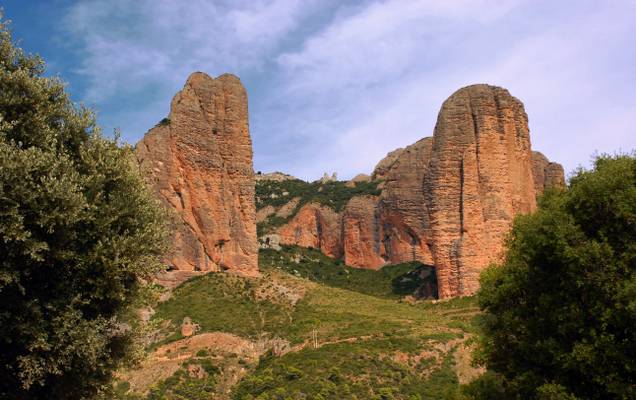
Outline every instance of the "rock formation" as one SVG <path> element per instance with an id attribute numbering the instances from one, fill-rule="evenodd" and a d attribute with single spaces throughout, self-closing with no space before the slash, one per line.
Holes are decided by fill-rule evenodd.
<path id="1" fill-rule="evenodd" d="M 198 331 L 200 330 L 200 325 L 193 322 L 190 317 L 184 317 L 183 321 L 181 325 L 181 335 L 184 337 L 189 337 L 193 335 Z"/>
<path id="2" fill-rule="evenodd" d="M 378 212 L 377 208 L 378 198 L 374 196 L 358 196 L 353 198 L 347 203 L 341 215 L 342 247 L 343 258 L 346 264 L 351 266 L 363 268 L 377 269 L 386 264 L 384 245 L 382 241 L 381 232 L 379 228 Z"/>
<path id="3" fill-rule="evenodd" d="M 397 160 L 400 155 L 405 149 L 403 148 L 398 148 L 388 153 L 386 157 L 381 160 L 376 166 L 372 174 L 372 180 L 384 180 L 388 172 L 393 164 Z"/>
<path id="4" fill-rule="evenodd" d="M 184 87 L 172 100 L 169 117 L 150 130 L 136 146 L 136 153 L 143 170 L 148 173 L 153 188 L 164 203 L 174 212 L 173 243 L 174 249 L 165 262 L 173 269 L 180 271 L 208 271 L 231 270 L 247 275 L 258 274 L 258 246 L 256 238 L 254 174 L 252 164 L 252 145 L 248 126 L 247 95 L 238 77 L 226 74 L 214 79 L 204 73 L 196 72 L 189 77 Z"/>
<path id="5" fill-rule="evenodd" d="M 313 203 L 303 205 L 295 216 L 285 225 L 278 229 L 277 233 L 280 237 L 280 244 L 293 244 L 305 247 L 319 249 L 325 254 L 331 257 L 339 258 L 342 254 L 340 216 L 330 207 Z"/>
<path id="6" fill-rule="evenodd" d="M 255 174 L 255 181 L 274 181 L 279 182 L 289 180 L 294 180 L 299 179 L 291 175 L 276 171 L 271 173 L 263 173 L 259 172 Z"/>
<path id="7" fill-rule="evenodd" d="M 358 174 L 349 181 L 350 182 L 356 183 L 363 182 L 367 182 L 371 181 L 371 176 L 361 173 L 362 174 Z"/>
<path id="8" fill-rule="evenodd" d="M 350 180 L 346 182 L 346 186 L 351 188 L 355 187 L 357 183 L 366 182 L 370 182 L 371 180 L 371 176 L 366 174 L 358 174 Z"/>
<path id="9" fill-rule="evenodd" d="M 533 174 L 535 186 L 535 191 L 538 195 L 543 193 L 546 188 L 551 187 L 560 189 L 564 188 L 564 172 L 563 168 L 559 163 L 551 162 L 540 152 L 534 150 L 532 153 L 533 167 Z"/>
<path id="10" fill-rule="evenodd" d="M 531 150 L 527 116 L 521 103 L 504 89 L 486 85 L 474 85 L 459 90 L 444 102 L 439 114 L 433 137 L 425 138 L 410 146 L 393 151 L 376 166 L 371 178 L 383 181 L 381 196 L 360 196 L 352 198 L 340 214 L 327 207 L 314 204 L 306 205 L 285 225 L 278 229 L 282 243 L 318 248 L 331 257 L 342 257 L 348 265 L 365 268 L 378 268 L 387 263 L 418 261 L 435 266 L 440 298 L 473 294 L 477 290 L 479 273 L 491 263 L 500 259 L 504 239 L 516 214 L 532 212 L 536 207 L 536 197 L 548 187 L 564 187 L 563 167 L 551 162 L 540 153 Z"/>
<path id="11" fill-rule="evenodd" d="M 475 85 L 458 90 L 442 106 L 434 132 L 433 147 L 428 173 L 424 182 L 424 189 L 428 197 L 428 211 L 431 223 L 431 238 L 434 264 L 437 270 L 438 285 L 440 297 L 448 297 L 473 294 L 478 288 L 478 280 L 481 270 L 500 257 L 505 236 L 509 231 L 514 216 L 519 213 L 528 213 L 536 209 L 536 197 L 532 169 L 532 157 L 527 116 L 521 102 L 509 94 L 505 89 L 484 85 Z"/>
<path id="12" fill-rule="evenodd" d="M 433 262 L 429 243 L 430 231 L 430 224 L 426 204 L 427 199 L 424 192 L 423 182 L 428 172 L 428 166 L 431 155 L 433 138 L 427 137 L 405 148 L 401 149 L 389 167 L 381 173 L 384 178 L 384 186 L 380 199 L 380 222 L 383 233 L 383 241 L 385 252 L 385 260 L 390 264 L 416 260 L 428 264 Z"/>

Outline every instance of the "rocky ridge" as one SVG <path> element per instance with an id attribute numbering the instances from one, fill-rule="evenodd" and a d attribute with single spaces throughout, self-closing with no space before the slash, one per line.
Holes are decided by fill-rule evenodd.
<path id="1" fill-rule="evenodd" d="M 361 268 L 378 269 L 385 265 L 413 261 L 435 266 L 440 298 L 473 294 L 477 290 L 479 272 L 501 256 L 503 241 L 516 214 L 532 212 L 536 207 L 536 197 L 550 187 L 564 188 L 563 167 L 531 149 L 527 116 L 522 103 L 502 88 L 486 85 L 473 85 L 458 90 L 443 103 L 432 138 L 426 137 L 411 145 L 391 152 L 379 162 L 371 176 L 361 175 L 347 182 L 336 181 L 335 173 L 311 184 L 280 172 L 254 175 L 247 112 L 247 96 L 239 78 L 227 74 L 214 79 L 203 73 L 193 73 L 172 101 L 170 115 L 149 131 L 136 147 L 137 157 L 158 196 L 174 213 L 172 232 L 173 250 L 165 259 L 175 275 L 164 279 L 172 285 L 194 275 L 211 271 L 230 270 L 246 275 L 258 275 L 256 224 L 269 241 L 260 241 L 261 246 L 297 245 L 319 249 L 328 256 L 342 259 L 346 264 Z M 261 186 L 255 191 L 255 180 Z"/>
<path id="2" fill-rule="evenodd" d="M 282 244 L 293 244 L 320 249 L 329 256 L 342 258 L 346 264 L 362 268 L 378 269 L 384 265 L 408 261 L 419 261 L 436 267 L 440 297 L 445 298 L 473 294 L 478 288 L 478 277 L 481 270 L 501 256 L 503 241 L 516 214 L 532 212 L 536 207 L 536 197 L 549 187 L 564 188 L 563 168 L 531 149 L 527 116 L 522 103 L 502 88 L 486 85 L 473 85 L 459 90 L 445 101 L 440 111 L 433 136 L 389 153 L 375 168 L 371 179 L 382 181 L 380 196 L 357 196 L 350 199 L 340 213 L 320 204 L 306 204 L 284 225 L 276 230 Z"/>
<path id="3" fill-rule="evenodd" d="M 293 180 L 298 179 L 291 175 L 287 174 L 277 171 L 270 173 L 263 173 L 259 172 L 255 174 L 255 181 L 276 181 L 278 182 L 288 180 Z"/>

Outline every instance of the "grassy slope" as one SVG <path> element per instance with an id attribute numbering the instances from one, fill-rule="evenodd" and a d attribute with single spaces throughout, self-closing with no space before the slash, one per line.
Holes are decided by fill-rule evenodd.
<path id="1" fill-rule="evenodd" d="M 344 265 L 341 260 L 335 260 L 323 254 L 319 251 L 295 246 L 283 246 L 283 251 L 261 250 L 259 256 L 259 265 L 262 271 L 280 270 L 318 283 L 380 297 L 398 299 L 404 296 L 412 294 L 420 286 L 426 282 L 436 286 L 436 279 L 433 268 L 417 262 L 412 262 L 386 266 L 378 271 L 355 268 Z M 427 275 L 423 279 L 421 275 Z"/>
<path id="2" fill-rule="evenodd" d="M 389 268 L 385 271 L 365 271 L 355 270 L 342 274 L 344 267 L 316 252 L 304 249 L 288 248 L 282 253 L 263 252 L 261 258 L 264 274 L 261 278 L 247 279 L 225 274 L 211 274 L 188 281 L 175 290 L 172 298 L 158 307 L 154 318 L 171 320 L 176 327 L 186 315 L 201 325 L 202 331 L 223 331 L 254 339 L 265 333 L 287 340 L 296 349 L 281 356 L 268 355 L 234 388 L 233 399 L 436 399 L 457 389 L 457 377 L 453 371 L 452 344 L 462 340 L 474 329 L 475 301 L 471 297 L 434 304 L 430 302 L 411 304 L 397 300 L 401 294 L 393 292 L 395 278 L 414 266 L 409 264 Z M 196 388 L 204 385 L 181 372 L 180 379 L 173 379 L 173 390 L 165 381 L 157 383 L 161 394 L 151 398 L 178 399 L 174 388 Z M 292 288 L 291 293 L 304 292 L 304 297 L 295 304 L 284 296 L 277 298 L 275 287 Z M 316 332 L 319 344 L 317 349 L 311 345 L 312 332 Z M 301 254 L 301 262 L 292 266 L 289 261 L 296 254 Z M 179 334 L 174 334 L 168 340 L 179 339 Z"/>

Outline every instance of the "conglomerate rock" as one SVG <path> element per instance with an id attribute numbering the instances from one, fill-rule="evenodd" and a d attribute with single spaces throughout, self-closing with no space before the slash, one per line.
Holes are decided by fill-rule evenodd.
<path id="1" fill-rule="evenodd" d="M 405 149 L 403 148 L 399 148 L 389 152 L 382 160 L 380 160 L 374 169 L 371 176 L 373 180 L 384 180 L 388 172 L 391 168 L 393 164 L 398 158 Z"/>
<path id="2" fill-rule="evenodd" d="M 339 214 L 328 206 L 315 203 L 305 204 L 293 215 L 300 201 L 296 197 L 284 206 L 260 210 L 259 221 L 273 215 L 291 219 L 275 232 L 281 243 L 317 248 L 327 255 L 343 259 L 348 265 L 375 269 L 390 263 L 418 261 L 435 266 L 440 298 L 473 294 L 478 288 L 478 275 L 487 265 L 500 259 L 504 239 L 516 214 L 532 212 L 536 207 L 536 196 L 550 186 L 564 187 L 563 168 L 531 149 L 527 117 L 521 102 L 501 88 L 485 85 L 474 85 L 459 90 L 445 101 L 440 111 L 433 136 L 392 152 L 377 165 L 372 178 L 383 182 L 380 196 L 358 196 L 351 198 Z M 202 73 L 194 73 L 173 100 L 169 117 L 150 130 L 137 146 L 137 156 L 158 195 L 174 212 L 173 241 L 174 249 L 165 261 L 179 272 L 230 270 L 249 275 L 258 274 L 255 199 L 251 141 L 248 126 L 246 93 L 238 78 L 227 74 L 214 79 Z M 262 179 L 286 180 L 289 176 L 279 173 L 264 175 Z"/>
<path id="3" fill-rule="evenodd" d="M 419 261 L 429 265 L 433 262 L 429 241 L 430 233 L 430 223 L 426 205 L 427 200 L 422 183 L 428 171 L 428 165 L 431 155 L 433 141 L 432 137 L 426 137 L 400 151 L 392 163 L 383 174 L 385 184 L 380 198 L 379 209 L 379 223 L 383 231 L 384 257 L 387 262 L 392 264 L 410 261 Z"/>
<path id="4" fill-rule="evenodd" d="M 535 190 L 538 195 L 543 193 L 545 189 L 550 187 L 554 188 L 563 189 L 565 185 L 564 172 L 563 167 L 559 164 L 555 162 L 550 162 L 541 152 L 533 151 L 532 153 L 533 167 L 533 174 L 535 186 Z"/>
<path id="5" fill-rule="evenodd" d="M 425 138 L 410 146 L 392 151 L 376 166 L 372 178 L 383 182 L 381 196 L 360 196 L 352 198 L 339 215 L 326 206 L 308 205 L 286 225 L 278 229 L 286 243 L 318 248 L 328 255 L 343 258 L 348 265 L 376 269 L 385 264 L 409 261 L 418 261 L 435 266 L 440 298 L 473 294 L 477 290 L 479 273 L 491 263 L 499 260 L 502 254 L 504 238 L 509 231 L 515 214 L 532 212 L 536 207 L 536 196 L 548 187 L 564 187 L 563 167 L 551 162 L 540 153 L 531 151 L 528 122 L 522 103 L 504 89 L 487 85 L 474 85 L 459 90 L 444 102 L 439 114 L 433 137 Z"/>
<path id="6" fill-rule="evenodd" d="M 247 275 L 258 274 L 258 246 L 256 238 L 254 176 L 252 162 L 252 145 L 248 124 L 247 94 L 238 77 L 226 74 L 214 79 L 199 71 L 189 77 L 184 87 L 172 100 L 169 117 L 150 130 L 136 146 L 136 154 L 154 189 L 163 202 L 174 211 L 172 234 L 173 251 L 167 256 L 166 263 L 173 269 L 183 271 L 208 271 L 231 270 Z"/>
<path id="7" fill-rule="evenodd" d="M 428 173 L 424 182 L 424 190 L 428 198 L 428 211 L 431 224 L 431 237 L 433 260 L 437 273 L 439 294 L 441 298 L 473 294 L 478 288 L 479 273 L 492 262 L 499 260 L 505 236 L 509 231 L 515 214 L 532 212 L 536 207 L 536 196 L 532 171 L 532 157 L 527 116 L 521 102 L 512 96 L 504 89 L 486 85 L 474 85 L 459 90 L 445 101 L 439 114 L 433 137 L 433 147 Z"/>
<path id="8" fill-rule="evenodd" d="M 292 244 L 312 248 L 319 249 L 325 254 L 331 257 L 339 258 L 342 254 L 341 235 L 341 221 L 340 214 L 327 206 L 314 203 L 309 203 L 304 205 L 288 223 L 278 229 L 276 232 L 280 237 L 280 244 L 287 245 Z"/>
<path id="9" fill-rule="evenodd" d="M 356 196 L 349 201 L 343 210 L 341 218 L 342 246 L 343 259 L 347 265 L 363 268 L 376 269 L 386 264 L 385 253 L 382 240 L 377 208 L 378 202 L 377 196 Z"/>

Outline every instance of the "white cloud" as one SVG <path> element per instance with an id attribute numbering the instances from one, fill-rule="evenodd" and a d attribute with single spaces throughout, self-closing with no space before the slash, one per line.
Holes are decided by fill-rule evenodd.
<path id="1" fill-rule="evenodd" d="M 203 70 L 213 75 L 229 71 L 249 80 L 251 127 L 254 140 L 256 168 L 285 170 L 305 178 L 315 179 L 325 171 L 337 171 L 342 178 L 371 170 L 377 161 L 393 148 L 407 145 L 432 133 L 438 111 L 444 99 L 464 85 L 483 82 L 504 86 L 527 105 L 534 147 L 570 169 L 589 160 L 591 152 L 636 148 L 636 135 L 632 134 L 636 101 L 628 88 L 636 86 L 633 66 L 636 61 L 636 49 L 627 41 L 636 34 L 636 3 L 624 0 L 601 4 L 595 1 L 501 0 L 393 0 L 343 3 L 323 0 L 152 1 L 90 0 L 73 5 L 64 26 L 77 47 L 82 60 L 77 70 L 87 82 L 86 100 L 96 103 L 125 130 L 138 135 L 166 112 L 170 99 L 193 70 Z"/>
<path id="2" fill-rule="evenodd" d="M 152 83 L 162 84 L 167 79 L 169 84 L 182 83 L 187 75 L 194 70 L 201 69 L 214 73 L 227 70 L 244 71 L 263 63 L 272 49 L 291 31 L 295 28 L 304 14 L 312 10 L 311 4 L 306 1 L 304 9 L 299 0 L 252 1 L 227 3 L 196 0 L 185 2 L 146 0 L 135 1 L 119 0 L 92 0 L 79 3 L 72 7 L 65 22 L 65 27 L 74 39 L 79 42 L 82 61 L 77 71 L 89 80 L 89 89 L 86 95 L 87 100 L 100 102 L 120 91 L 127 92 L 144 89 L 144 85 Z"/>
<path id="3" fill-rule="evenodd" d="M 442 56 L 440 45 L 447 43 L 449 38 L 457 37 L 462 30 L 461 24 L 487 23 L 501 17 L 511 10 L 514 2 L 490 1 L 453 1 L 449 2 L 429 1 L 396 0 L 373 3 L 356 14 L 335 22 L 323 31 L 308 39 L 300 52 L 282 54 L 278 59 L 281 66 L 289 73 L 293 80 L 289 89 L 308 91 L 324 91 L 325 87 L 339 90 L 352 88 L 359 89 L 378 84 L 389 85 L 403 73 L 420 67 L 423 62 L 433 63 L 432 57 Z"/>
<path id="4" fill-rule="evenodd" d="M 422 137 L 431 135 L 435 117 L 443 99 L 450 94 L 448 87 L 456 89 L 450 76 L 458 68 L 448 65 L 448 58 L 463 54 L 466 33 L 502 18 L 515 8 L 517 2 L 475 1 L 441 2 L 396 0 L 373 3 L 353 14 L 340 18 L 307 40 L 299 51 L 282 54 L 277 60 L 285 77 L 283 92 L 292 111 L 288 124 L 293 126 L 298 120 L 320 126 L 320 134 L 316 135 L 316 130 L 298 126 L 291 131 L 298 135 L 304 135 L 308 143 L 305 158 L 312 160 L 305 165 L 292 166 L 295 173 L 314 178 L 320 175 L 320 168 L 339 171 L 344 178 L 360 172 L 370 172 L 377 161 L 395 147 L 408 145 Z M 329 161 L 320 163 L 320 159 L 327 157 Z"/>
<path id="5" fill-rule="evenodd" d="M 608 101 L 611 97 L 629 107 L 636 105 L 633 97 L 620 97 L 615 89 L 627 83 L 612 78 L 615 73 L 632 68 L 622 51 L 631 48 L 625 40 L 633 35 L 634 5 L 599 7 L 593 3 L 577 2 L 578 8 L 572 9 L 571 4 L 563 3 L 560 8 L 541 2 L 421 2 L 396 0 L 375 3 L 355 14 L 337 20 L 306 41 L 302 49 L 282 55 L 277 59 L 286 77 L 285 95 L 303 105 L 293 109 L 290 125 L 297 121 L 323 121 L 318 138 L 312 129 L 304 131 L 308 145 L 303 158 L 310 161 L 298 166 L 290 165 L 294 172 L 315 178 L 324 170 L 337 170 L 341 176 L 351 176 L 358 172 L 369 172 L 382 155 L 393 148 L 409 144 L 422 137 L 431 135 L 437 113 L 444 99 L 461 86 L 483 82 L 504 86 L 526 103 L 529 114 L 534 146 L 553 159 L 564 163 L 567 171 L 586 162 L 593 150 L 609 146 L 599 146 L 599 140 L 606 131 L 593 122 L 601 121 L 610 126 L 625 126 L 630 114 L 615 109 Z M 636 147 L 636 139 L 620 130 L 603 140 L 622 147 Z M 634 85 L 634 75 L 623 74 Z"/>

